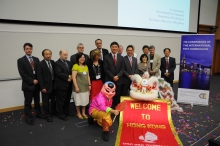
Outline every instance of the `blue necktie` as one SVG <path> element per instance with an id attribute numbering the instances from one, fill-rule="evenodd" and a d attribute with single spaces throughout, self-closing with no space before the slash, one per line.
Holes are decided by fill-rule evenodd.
<path id="1" fill-rule="evenodd" d="M 64 63 L 68 71 L 69 71 L 69 69 L 68 65 L 66 61 L 64 61 Z"/>

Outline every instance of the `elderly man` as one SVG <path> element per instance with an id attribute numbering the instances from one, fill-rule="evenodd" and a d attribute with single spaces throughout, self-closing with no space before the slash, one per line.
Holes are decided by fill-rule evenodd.
<path id="1" fill-rule="evenodd" d="M 61 50 L 59 53 L 60 57 L 55 63 L 55 69 L 54 69 L 56 77 L 55 82 L 54 89 L 55 87 L 57 106 L 57 113 L 59 118 L 65 121 L 67 121 L 68 120 L 67 115 L 73 115 L 69 113 L 69 107 L 72 90 L 72 66 L 71 62 L 67 60 L 68 54 L 69 53 L 65 50 Z"/>
<path id="2" fill-rule="evenodd" d="M 70 57 L 70 61 L 72 65 L 76 64 L 76 57 L 78 53 L 84 53 L 84 55 L 85 55 L 85 61 L 87 65 L 89 61 L 89 56 L 85 54 L 84 52 L 84 45 L 81 43 L 80 42 L 77 46 L 77 53 L 73 55 Z"/>
<path id="3" fill-rule="evenodd" d="M 150 68 L 150 76 L 156 76 L 156 77 L 160 76 L 160 72 L 161 58 L 159 55 L 155 54 L 155 48 L 152 44 L 149 48 L 150 55 L 149 53 L 148 58 L 149 58 L 148 60 L 148 64 Z"/>
<path id="4" fill-rule="evenodd" d="M 54 71 L 54 62 L 55 61 L 51 60 L 52 55 L 52 51 L 48 49 L 44 49 L 42 52 L 42 56 L 45 58 L 38 64 L 37 71 L 37 77 L 42 95 L 43 108 L 45 117 L 47 121 L 48 122 L 52 122 L 51 114 L 55 114 L 56 112 L 55 96 L 54 91 L 54 82 L 55 78 Z M 49 104 L 50 98 L 51 100 L 51 112 L 50 114 L 49 106 L 50 108 Z"/>
<path id="5" fill-rule="evenodd" d="M 119 46 L 118 54 L 119 54 L 124 57 L 125 56 L 127 55 L 123 53 L 123 47 L 124 46 L 120 45 Z"/>

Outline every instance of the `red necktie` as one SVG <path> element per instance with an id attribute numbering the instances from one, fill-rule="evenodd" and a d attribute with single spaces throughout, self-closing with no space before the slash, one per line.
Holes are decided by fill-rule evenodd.
<path id="1" fill-rule="evenodd" d="M 30 60 L 30 64 L 33 70 L 34 70 L 34 62 L 31 56 L 30 58 L 29 56 Z"/>
<path id="2" fill-rule="evenodd" d="M 116 67 L 116 58 L 114 53 L 114 64 Z"/>
<path id="3" fill-rule="evenodd" d="M 169 67 L 169 63 L 167 58 L 166 60 L 166 69 L 170 68 Z"/>
<path id="4" fill-rule="evenodd" d="M 132 68 L 132 58 L 130 57 L 129 61 L 130 59 L 130 65 Z"/>

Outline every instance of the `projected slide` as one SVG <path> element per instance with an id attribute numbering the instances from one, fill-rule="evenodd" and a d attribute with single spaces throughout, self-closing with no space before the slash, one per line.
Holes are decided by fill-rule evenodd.
<path id="1" fill-rule="evenodd" d="M 183 31 L 188 32 L 189 30 L 189 22 L 190 16 L 189 18 L 190 8 L 190 0 L 118 0 L 118 26 L 129 27 L 141 28 L 154 29 L 164 30 Z"/>

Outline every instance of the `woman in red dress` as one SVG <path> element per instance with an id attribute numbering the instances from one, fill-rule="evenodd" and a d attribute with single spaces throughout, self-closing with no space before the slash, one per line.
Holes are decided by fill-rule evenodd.
<path id="1" fill-rule="evenodd" d="M 103 62 L 104 61 L 100 60 L 101 56 L 101 51 L 97 49 L 92 51 L 90 60 L 88 65 L 89 69 L 89 73 L 91 82 L 90 101 L 92 101 L 95 96 L 100 92 L 104 82 L 104 77 Z"/>

